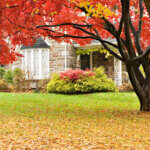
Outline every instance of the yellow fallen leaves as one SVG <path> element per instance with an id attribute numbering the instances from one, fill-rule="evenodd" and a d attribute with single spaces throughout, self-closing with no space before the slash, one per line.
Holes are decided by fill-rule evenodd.
<path id="1" fill-rule="evenodd" d="M 150 144 L 150 123 L 149 114 L 130 114 L 130 112 L 124 113 L 114 112 L 111 117 L 101 117 L 96 116 L 92 118 L 80 116 L 67 116 L 60 115 L 56 118 L 51 118 L 42 116 L 37 119 L 32 119 L 27 117 L 16 115 L 4 115 L 0 114 L 0 149 L 5 150 L 23 150 L 21 149 L 30 150 L 97 150 L 95 149 L 102 150 L 104 149 L 109 150 L 127 150 L 149 150 Z"/>

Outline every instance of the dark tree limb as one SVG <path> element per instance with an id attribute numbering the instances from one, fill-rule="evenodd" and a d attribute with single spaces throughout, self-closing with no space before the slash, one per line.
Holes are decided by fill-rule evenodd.
<path id="1" fill-rule="evenodd" d="M 135 51 L 133 47 L 132 40 L 130 33 L 130 24 L 129 19 L 130 21 L 129 16 L 130 16 L 129 12 L 130 0 L 124 0 L 126 1 L 122 0 L 121 0 L 122 6 L 122 16 L 125 16 L 123 17 L 124 23 L 124 29 L 126 41 L 126 47 L 128 52 L 131 59 L 135 57 L 136 56 Z"/>
<path id="2" fill-rule="evenodd" d="M 143 58 L 149 55 L 150 51 L 150 44 L 146 49 L 144 53 L 136 57 L 131 60 L 131 63 L 135 63 L 134 62 L 142 60 Z"/>
<path id="3" fill-rule="evenodd" d="M 92 27 L 94 25 L 88 25 L 90 24 L 86 25 L 79 24 L 73 23 L 62 23 L 62 24 L 48 25 L 39 25 L 35 27 L 37 28 L 50 27 L 55 27 L 64 26 L 68 25 L 73 26 L 86 27 Z"/>
<path id="4" fill-rule="evenodd" d="M 150 17 L 150 1 L 148 0 L 144 0 L 145 5 L 149 14 Z"/>
<path id="5" fill-rule="evenodd" d="M 134 40 L 135 45 L 138 53 L 139 55 L 143 53 L 143 50 L 140 43 L 138 31 L 137 32 L 132 22 L 130 16 L 129 19 L 130 28 L 133 34 Z"/>
<path id="6" fill-rule="evenodd" d="M 122 16 L 120 21 L 119 28 L 117 33 L 117 37 L 120 37 L 123 27 L 123 16 Z"/>
<path id="7" fill-rule="evenodd" d="M 138 36 L 140 39 L 142 29 L 142 25 L 143 23 L 141 19 L 142 19 L 144 13 L 143 0 L 139 0 L 140 14 L 139 19 L 138 32 L 137 30 Z"/>

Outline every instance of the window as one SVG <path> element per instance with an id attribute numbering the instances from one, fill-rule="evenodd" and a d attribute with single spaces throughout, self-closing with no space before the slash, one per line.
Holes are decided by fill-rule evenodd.
<path id="1" fill-rule="evenodd" d="M 27 50 L 22 50 L 22 52 L 24 56 L 22 59 L 22 68 L 25 72 L 26 78 L 29 79 L 36 79 L 34 80 L 43 79 L 49 77 L 49 49 L 25 49 Z"/>
<path id="2" fill-rule="evenodd" d="M 90 55 L 86 55 L 88 54 L 84 55 L 81 55 L 81 68 L 82 70 L 86 70 L 87 68 L 90 69 Z"/>

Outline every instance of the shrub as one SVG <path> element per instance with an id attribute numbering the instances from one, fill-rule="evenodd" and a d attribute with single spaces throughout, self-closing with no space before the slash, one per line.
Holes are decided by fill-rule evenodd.
<path id="1" fill-rule="evenodd" d="M 0 92 L 3 92 L 8 91 L 9 88 L 8 85 L 4 79 L 0 79 Z"/>
<path id="2" fill-rule="evenodd" d="M 94 69 L 95 77 L 99 80 L 97 81 L 99 84 L 98 83 L 99 87 L 99 91 L 107 92 L 108 91 L 115 91 L 116 90 L 116 86 L 113 80 L 112 82 L 112 79 L 108 78 L 107 79 L 107 74 L 106 76 L 104 67 L 100 66 L 102 67 L 96 68 Z"/>
<path id="3" fill-rule="evenodd" d="M 13 82 L 15 90 L 19 91 L 20 89 L 21 82 L 25 81 L 24 80 L 24 75 L 23 71 L 19 68 L 15 68 L 13 72 Z"/>
<path id="4" fill-rule="evenodd" d="M 89 71 L 78 70 L 80 69 L 77 70 L 70 70 L 60 73 L 60 78 L 65 80 L 68 79 L 73 82 L 73 81 L 77 81 L 78 79 L 82 79 L 86 77 L 89 77 L 94 75 L 95 74 Z"/>
<path id="5" fill-rule="evenodd" d="M 16 80 L 22 79 L 24 75 L 22 70 L 19 68 L 15 68 L 13 72 L 13 75 L 14 79 L 18 79 Z"/>
<path id="6" fill-rule="evenodd" d="M 4 79 L 5 79 L 7 83 L 9 83 L 13 84 L 13 73 L 11 69 L 10 69 L 6 71 L 4 75 Z"/>
<path id="7" fill-rule="evenodd" d="M 121 92 L 129 92 L 134 91 L 133 86 L 132 87 L 131 83 L 125 83 L 117 89 Z"/>
<path id="8" fill-rule="evenodd" d="M 98 68 L 94 68 L 95 77 L 98 78 L 102 79 L 103 78 L 107 78 L 107 75 L 105 74 L 105 70 L 102 66 Z"/>
<path id="9" fill-rule="evenodd" d="M 98 91 L 99 84 L 98 86 L 97 79 L 95 77 L 91 78 L 93 77 L 87 78 L 88 77 L 81 79 L 80 79 L 75 82 L 74 87 L 75 89 L 75 93 L 85 93 L 94 92 Z"/>
<path id="10" fill-rule="evenodd" d="M 47 93 L 46 87 L 47 89 L 47 84 L 48 84 L 50 79 L 48 78 L 46 78 L 38 81 L 37 82 L 37 86 L 35 91 L 33 92 L 38 93 Z"/>
<path id="11" fill-rule="evenodd" d="M 106 91 L 115 91 L 116 89 L 116 87 L 114 83 L 110 78 L 109 80 L 104 72 L 104 68 L 101 67 L 96 69 L 95 68 L 94 72 L 89 71 L 77 70 L 69 70 L 60 74 L 56 73 L 53 75 L 48 85 L 47 86 L 47 91 L 50 93 L 62 93 L 66 94 L 85 93 L 95 92 Z"/>
<path id="12" fill-rule="evenodd" d="M 1 67 L 0 68 L 0 79 L 3 79 L 5 73 L 5 69 Z"/>

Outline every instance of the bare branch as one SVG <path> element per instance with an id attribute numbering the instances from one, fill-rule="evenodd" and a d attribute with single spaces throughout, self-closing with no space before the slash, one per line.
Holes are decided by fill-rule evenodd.
<path id="1" fill-rule="evenodd" d="M 62 38 L 67 37 L 72 38 L 85 39 L 90 39 L 88 38 L 93 39 L 93 37 L 91 36 L 76 36 L 65 34 L 56 36 L 48 34 L 50 35 L 47 36 L 55 38 Z"/>
<path id="2" fill-rule="evenodd" d="M 117 35 L 117 31 L 114 25 L 109 21 L 103 17 L 103 19 L 105 22 L 104 26 L 105 24 L 104 29 L 105 29 L 109 32 L 114 36 L 116 37 Z"/>
<path id="3" fill-rule="evenodd" d="M 76 26 L 83 27 L 92 27 L 94 25 L 85 25 L 72 23 L 62 23 L 62 24 L 48 25 L 39 25 L 35 27 L 37 28 L 50 27 L 56 27 L 69 25 L 75 26 L 74 25 Z"/>
<path id="4" fill-rule="evenodd" d="M 124 62 L 123 58 L 116 53 L 112 50 L 111 51 L 111 47 L 110 49 L 103 41 L 100 41 L 104 48 L 112 55 L 118 59 Z"/>
<path id="5" fill-rule="evenodd" d="M 144 2 L 146 6 L 147 10 L 149 14 L 150 17 L 150 4 L 149 0 L 144 0 Z"/>
<path id="6" fill-rule="evenodd" d="M 132 39 L 130 33 L 130 21 L 129 17 L 130 15 L 129 13 L 130 1 L 128 0 L 123 1 L 125 0 L 121 0 L 122 6 L 122 16 L 125 16 L 123 17 L 124 25 L 125 34 L 126 42 L 126 47 L 129 54 L 130 58 L 134 58 L 136 55 L 132 42 Z"/>
<path id="7" fill-rule="evenodd" d="M 1 9 L 14 8 L 19 7 L 19 5 L 12 5 L 14 6 L 2 7 Z"/>
<path id="8" fill-rule="evenodd" d="M 138 36 L 140 39 L 142 28 L 142 26 L 143 22 L 141 20 L 143 16 L 144 13 L 143 0 L 139 0 L 140 13 L 139 20 L 139 24 L 137 34 L 138 32 Z"/>
<path id="9" fill-rule="evenodd" d="M 130 17 L 129 18 L 130 28 L 133 34 L 134 38 L 135 45 L 138 53 L 139 55 L 143 53 L 143 50 L 141 46 L 139 38 L 138 31 L 136 31 L 135 27 L 134 27 Z"/>
<path id="10" fill-rule="evenodd" d="M 120 22 L 119 28 L 118 31 L 117 36 L 120 37 L 122 31 L 123 25 L 123 17 L 122 15 Z"/>
<path id="11" fill-rule="evenodd" d="M 112 48 L 110 48 L 104 43 L 111 44 L 106 42 L 107 41 L 102 40 L 100 36 L 99 35 L 99 39 L 98 39 L 106 50 L 112 55 L 118 59 L 124 62 L 123 58 L 116 53 L 112 50 L 110 49 Z"/>
<path id="12" fill-rule="evenodd" d="M 99 41 L 99 38 L 100 38 L 101 41 L 114 47 L 117 49 L 119 48 L 118 45 L 115 44 L 105 40 L 102 40 L 100 36 L 99 35 L 98 31 L 95 29 L 94 30 L 98 37 L 99 37 L 98 39 Z"/>
<path id="13" fill-rule="evenodd" d="M 131 62 L 134 63 L 135 61 L 139 61 L 145 57 L 149 55 L 150 51 L 150 44 L 146 49 L 144 53 L 132 59 Z"/>

